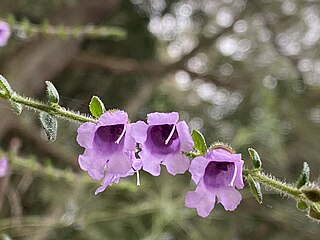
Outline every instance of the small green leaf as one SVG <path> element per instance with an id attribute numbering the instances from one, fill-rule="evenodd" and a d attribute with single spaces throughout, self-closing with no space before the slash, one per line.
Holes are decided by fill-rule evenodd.
<path id="1" fill-rule="evenodd" d="M 98 118 L 106 111 L 105 108 L 104 104 L 103 103 L 100 99 L 99 97 L 95 96 L 93 96 L 90 102 L 89 107 L 91 113 L 94 117 Z"/>
<path id="2" fill-rule="evenodd" d="M 308 216 L 314 220 L 318 220 L 319 222 L 320 218 L 320 204 L 316 203 L 314 203 L 310 208 Z"/>
<path id="3" fill-rule="evenodd" d="M 18 115 L 20 115 L 23 109 L 23 106 L 21 104 L 11 101 L 10 100 L 11 107 L 13 111 L 14 112 Z"/>
<path id="4" fill-rule="evenodd" d="M 254 180 L 252 176 L 250 175 L 248 175 L 247 178 L 250 188 L 251 191 L 253 195 L 256 199 L 259 204 L 261 204 L 263 201 L 263 196 L 261 190 L 260 183 Z"/>
<path id="5" fill-rule="evenodd" d="M 46 88 L 47 98 L 49 103 L 58 104 L 60 99 L 59 94 L 57 90 L 53 84 L 49 81 L 46 81 L 47 89 Z"/>
<path id="6" fill-rule="evenodd" d="M 303 211 L 307 210 L 309 206 L 308 205 L 307 203 L 301 200 L 300 199 L 297 203 L 297 208 L 302 211 Z"/>
<path id="7" fill-rule="evenodd" d="M 13 90 L 12 90 L 10 85 L 6 79 L 1 75 L 0 76 L 0 87 L 4 92 L 6 95 L 10 96 L 14 93 Z"/>
<path id="8" fill-rule="evenodd" d="M 192 134 L 192 138 L 194 142 L 194 148 L 198 151 L 199 151 L 201 155 L 203 155 L 207 153 L 207 147 L 204 136 L 203 137 L 202 133 L 196 130 L 193 130 L 191 136 Z"/>
<path id="9" fill-rule="evenodd" d="M 320 190 L 316 188 L 312 188 L 312 187 L 310 188 L 305 188 L 301 189 L 302 192 L 310 201 L 315 202 L 319 202 L 320 204 Z"/>
<path id="10" fill-rule="evenodd" d="M 57 128 L 58 126 L 57 119 L 53 116 L 45 112 L 41 112 L 39 116 L 41 117 L 39 118 L 42 126 L 44 129 L 47 136 L 48 140 L 52 142 L 55 141 L 57 134 Z"/>
<path id="11" fill-rule="evenodd" d="M 308 183 L 309 183 L 310 174 L 310 170 L 309 166 L 307 162 L 305 162 L 304 161 L 303 166 L 301 173 L 299 177 L 296 185 L 298 189 L 299 189 Z"/>
<path id="12" fill-rule="evenodd" d="M 253 167 L 257 169 L 262 167 L 262 163 L 259 155 L 256 150 L 252 148 L 248 148 L 248 151 L 252 160 Z"/>

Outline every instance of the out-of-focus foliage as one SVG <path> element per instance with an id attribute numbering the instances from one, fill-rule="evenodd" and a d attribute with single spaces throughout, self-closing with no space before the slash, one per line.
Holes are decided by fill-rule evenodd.
<path id="1" fill-rule="evenodd" d="M 246 149 L 251 146 L 259 152 L 265 170 L 295 183 L 305 161 L 311 167 L 311 181 L 319 176 L 320 136 L 320 2 L 310 0 L 182 0 L 178 1 L 152 0 L 70 0 L 66 1 L 0 0 L 0 17 L 13 14 L 18 21 L 26 17 L 35 25 L 48 19 L 50 23 L 82 24 L 89 23 L 123 27 L 127 32 L 127 40 L 99 39 L 61 40 L 54 38 L 39 37 L 30 39 L 15 31 L 7 46 L 0 49 L 0 70 L 17 92 L 45 100 L 45 80 L 52 81 L 60 92 L 60 104 L 85 113 L 89 113 L 88 105 L 93 94 L 99 96 L 107 108 L 120 108 L 129 112 L 131 120 L 145 119 L 147 113 L 154 111 L 178 111 L 191 128 L 204 132 L 208 145 L 217 140 L 227 142 L 242 154 L 247 166 L 252 163 Z M 277 195 L 264 193 L 263 205 L 258 204 L 247 188 L 241 191 L 244 198 L 236 212 L 225 212 L 219 204 L 208 218 L 203 219 L 196 215 L 195 210 L 184 208 L 184 197 L 186 192 L 194 188 L 190 180 L 190 174 L 171 176 L 163 169 L 161 177 L 152 177 L 146 173 L 141 174 L 142 186 L 135 187 L 135 178 L 124 180 L 117 186 L 113 186 L 97 196 L 93 194 L 99 182 L 77 180 L 81 173 L 77 163 L 77 156 L 83 151 L 75 144 L 76 125 L 60 121 L 56 143 L 48 143 L 37 118 L 32 112 L 25 111 L 19 116 L 14 115 L 7 104 L 0 101 L 0 146 L 9 153 L 13 162 L 17 155 L 27 161 L 36 161 L 48 170 L 42 172 L 31 167 L 13 168 L 10 177 L 0 180 L 1 206 L 0 232 L 14 239 L 213 239 L 317 239 L 319 235 L 319 225 L 311 221 L 296 209 L 294 201 L 283 199 Z M 76 178 L 54 178 L 52 174 L 55 168 L 76 174 Z"/>

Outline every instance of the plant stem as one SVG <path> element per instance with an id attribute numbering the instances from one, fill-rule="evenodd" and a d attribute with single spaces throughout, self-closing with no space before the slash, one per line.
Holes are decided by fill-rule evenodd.
<path id="1" fill-rule="evenodd" d="M 60 169 L 55 167 L 51 165 L 45 165 L 47 166 L 42 165 L 36 161 L 35 157 L 22 158 L 18 156 L 13 152 L 9 152 L 9 157 L 10 167 L 13 172 L 19 172 L 17 173 L 25 172 L 30 173 L 34 176 L 36 176 L 55 181 L 62 181 L 66 183 L 71 185 L 77 183 L 81 183 L 85 185 L 98 185 L 97 181 L 92 180 L 90 177 L 84 174 L 77 173 L 71 170 L 67 169 Z M 134 183 L 130 181 L 122 181 L 121 184 L 115 184 L 114 186 L 118 189 L 122 189 L 131 191 L 135 191 L 136 187 Z M 0 151 L 0 156 L 4 155 L 4 152 Z"/>
<path id="2" fill-rule="evenodd" d="M 102 26 L 104 27 L 91 26 L 69 27 L 61 25 L 59 26 L 55 26 L 49 25 L 44 27 L 29 23 L 28 27 L 23 25 L 24 24 L 15 23 L 13 27 L 15 29 L 22 29 L 31 34 L 31 36 L 39 34 L 48 35 L 57 35 L 65 38 L 68 37 L 75 37 L 73 38 L 82 37 L 99 38 L 114 37 L 122 40 L 126 38 L 126 32 L 122 29 L 118 27 L 111 27 Z"/>
<path id="3" fill-rule="evenodd" d="M 252 171 L 245 169 L 244 168 L 243 174 L 246 175 L 250 174 L 255 180 L 263 184 L 279 191 L 284 194 L 289 195 L 295 198 L 301 198 L 302 196 L 302 194 L 300 190 L 287 184 L 288 183 L 284 183 L 272 177 L 268 176 L 263 172 L 259 171 Z"/>
<path id="4" fill-rule="evenodd" d="M 17 21 L 13 16 L 9 16 L 6 18 L 0 18 L 0 20 L 7 22 L 10 26 L 11 29 L 18 30 L 22 31 L 29 36 L 39 35 L 37 34 L 48 35 L 59 36 L 63 39 L 70 38 L 68 37 L 77 38 L 85 37 L 92 38 L 106 38 L 110 37 L 118 40 L 122 40 L 126 39 L 127 35 L 126 30 L 120 27 L 114 26 L 107 26 L 85 25 L 72 26 L 58 25 L 52 25 L 45 21 L 39 24 L 33 24 L 26 18 L 21 21 Z"/>
<path id="5" fill-rule="evenodd" d="M 62 107 L 57 104 L 50 104 L 44 103 L 40 101 L 29 98 L 24 97 L 15 93 L 12 96 L 8 97 L 8 96 L 4 94 L 0 94 L 0 97 L 16 103 L 18 103 L 33 109 L 37 111 L 41 111 L 46 112 L 54 116 L 56 116 L 64 119 L 71 120 L 82 123 L 86 122 L 90 122 L 97 123 L 97 120 L 91 117 L 69 110 L 66 109 Z"/>

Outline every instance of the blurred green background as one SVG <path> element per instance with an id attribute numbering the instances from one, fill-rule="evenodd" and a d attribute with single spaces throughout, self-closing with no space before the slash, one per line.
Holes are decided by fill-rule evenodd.
<path id="1" fill-rule="evenodd" d="M 7 46 L 0 49 L 0 70 L 16 91 L 26 96 L 45 100 L 45 80 L 51 80 L 60 92 L 62 105 L 86 113 L 92 95 L 100 96 L 107 108 L 120 108 L 128 112 L 132 121 L 145 118 L 147 113 L 154 111 L 178 111 L 191 128 L 203 131 L 208 143 L 220 140 L 228 143 L 243 155 L 246 165 L 250 165 L 247 148 L 252 146 L 261 154 L 265 171 L 290 182 L 295 182 L 305 160 L 311 166 L 311 178 L 316 181 L 319 175 L 320 135 L 320 3 L 315 0 L 182 0 L 178 1 L 152 0 L 42 0 L 0 0 L 0 18 L 12 13 L 18 21 L 27 18 L 33 23 L 38 24 L 48 19 L 51 24 L 64 24 L 68 26 L 91 24 L 123 27 L 127 32 L 127 38 L 121 41 L 114 39 L 62 39 L 46 36 L 28 37 L 16 28 Z M 141 174 L 142 185 L 136 188 L 135 177 L 125 179 L 95 197 L 93 192 L 100 184 L 90 179 L 78 168 L 77 157 L 83 151 L 75 141 L 77 124 L 60 121 L 57 142 L 47 142 L 36 113 L 25 110 L 19 118 L 11 110 L 7 102 L 0 100 L 0 156 L 9 152 L 11 161 L 16 163 L 7 177 L 0 179 L 0 232 L 2 239 L 246 239 L 319 239 L 320 227 L 296 209 L 294 201 L 265 190 L 264 203 L 259 206 L 246 187 L 242 192 L 243 200 L 235 212 L 225 212 L 221 205 L 217 205 L 209 217 L 203 220 L 194 210 L 184 207 L 185 192 L 195 189 L 189 173 L 172 177 L 163 169 L 160 177 L 153 177 L 145 173 Z"/>

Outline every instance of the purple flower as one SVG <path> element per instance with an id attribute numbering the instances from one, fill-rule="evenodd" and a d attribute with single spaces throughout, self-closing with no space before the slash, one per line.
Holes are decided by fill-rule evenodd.
<path id="1" fill-rule="evenodd" d="M 216 196 L 219 203 L 221 203 L 227 211 L 232 211 L 236 209 L 242 198 L 240 193 L 234 188 L 242 189 L 244 185 L 242 177 L 243 162 L 241 159 L 241 154 L 233 154 L 226 150 L 221 148 L 220 148 L 209 151 L 204 157 L 196 157 L 192 162 L 189 170 L 192 175 L 192 179 L 197 185 L 195 192 L 188 192 L 185 201 L 185 205 L 190 208 L 196 208 L 198 214 L 202 217 L 207 217 L 215 206 Z"/>
<path id="2" fill-rule="evenodd" d="M 139 154 L 144 170 L 155 176 L 159 175 L 161 170 L 160 165 L 161 164 L 165 165 L 169 173 L 173 175 L 180 173 L 184 173 L 189 168 L 190 160 L 180 152 L 185 151 L 187 152 L 193 150 L 193 141 L 189 131 L 189 128 L 184 121 L 178 122 L 179 118 L 179 114 L 175 112 L 169 113 L 156 113 L 147 114 L 147 125 L 144 121 L 139 121 L 133 125 L 132 134 L 135 140 L 139 143 L 142 150 Z"/>
<path id="3" fill-rule="evenodd" d="M 134 154 L 136 142 L 134 140 L 131 136 L 131 131 L 132 125 L 128 123 L 128 115 L 123 111 L 117 111 L 113 112 L 108 112 L 103 114 L 99 119 L 98 123 L 96 124 L 88 122 L 81 125 L 78 129 L 77 141 L 79 145 L 85 148 L 84 154 L 79 156 L 79 166 L 85 171 L 95 180 L 100 180 L 104 178 L 100 188 L 98 188 L 96 193 L 103 191 L 108 186 L 114 182 L 118 182 L 121 177 L 125 177 L 131 174 L 134 160 L 135 162 Z"/>
<path id="4" fill-rule="evenodd" d="M 10 28 L 9 26 L 6 22 L 2 21 L 0 21 L 0 47 L 2 47 L 6 45 L 9 38 L 11 34 Z"/>
<path id="5" fill-rule="evenodd" d="M 0 177 L 4 177 L 7 173 L 9 165 L 8 160 L 5 158 L 1 158 L 0 161 Z"/>

